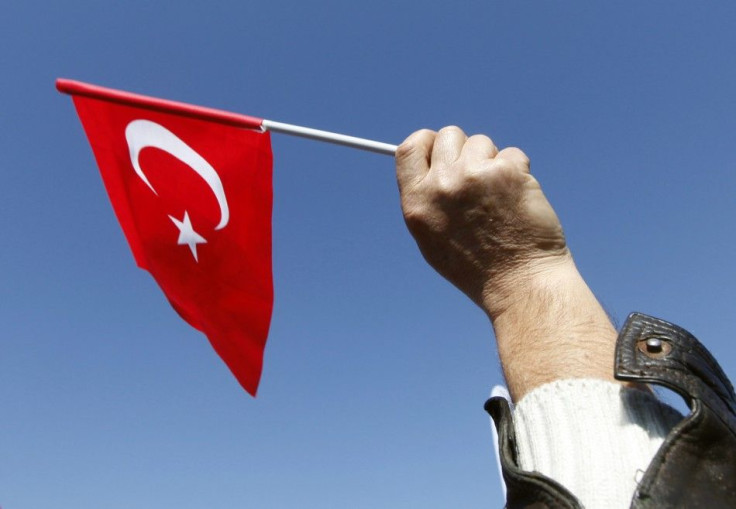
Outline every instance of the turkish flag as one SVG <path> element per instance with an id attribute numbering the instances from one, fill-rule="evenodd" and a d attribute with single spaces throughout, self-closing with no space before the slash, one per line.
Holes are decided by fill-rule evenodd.
<path id="1" fill-rule="evenodd" d="M 192 326 L 205 333 L 213 347 L 245 389 L 255 397 L 261 375 L 263 357 L 273 306 L 271 246 L 272 184 L 272 157 L 269 133 L 260 131 L 260 119 L 127 93 L 60 79 L 56 88 L 71 95 L 91 145 L 113 208 L 130 246 L 138 266 L 150 272 L 176 311 Z"/>

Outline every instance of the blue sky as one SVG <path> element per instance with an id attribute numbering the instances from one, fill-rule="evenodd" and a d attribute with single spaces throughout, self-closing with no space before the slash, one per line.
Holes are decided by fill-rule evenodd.
<path id="1" fill-rule="evenodd" d="M 202 336 L 179 319 L 148 275 L 136 267 L 105 194 L 87 141 L 69 99 L 54 91 L 54 78 L 62 77 L 395 143 L 419 128 L 454 124 L 492 136 L 499 146 L 522 146 L 561 219 L 580 270 L 619 324 L 634 309 L 672 320 L 692 331 L 713 351 L 730 377 L 736 376 L 734 348 L 736 173 L 732 156 L 736 126 L 736 6 L 725 2 L 512 2 L 348 2 L 303 0 L 259 2 L 135 2 L 12 2 L 3 8 L 0 31 L 3 97 L 0 101 L 0 218 L 2 229 L 0 304 L 0 504 L 4 509 L 212 507 L 274 508 L 501 507 L 488 420 L 481 407 L 492 385 L 501 381 L 491 330 L 483 313 L 425 265 L 402 221 L 391 158 L 274 134 L 274 242 L 275 308 L 259 397 L 253 400 L 239 386 Z"/>

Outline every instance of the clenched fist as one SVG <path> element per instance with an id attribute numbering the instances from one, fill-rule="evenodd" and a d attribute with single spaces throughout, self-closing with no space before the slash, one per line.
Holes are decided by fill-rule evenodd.
<path id="1" fill-rule="evenodd" d="M 442 275 L 467 295 L 487 313 L 494 327 L 500 359 L 512 397 L 516 401 L 533 388 L 561 378 L 599 378 L 611 380 L 616 334 L 607 315 L 579 273 L 569 252 L 559 220 L 530 171 L 529 159 L 520 149 L 510 148 L 499 151 L 487 136 L 467 136 L 458 127 L 447 127 L 437 133 L 426 130 L 415 132 L 398 148 L 396 156 L 397 175 L 405 220 L 425 259 Z"/>
<path id="2" fill-rule="evenodd" d="M 425 259 L 442 275 L 480 305 L 501 305 L 507 289 L 521 277 L 552 260 L 567 256 L 565 238 L 558 218 L 544 195 L 538 182 L 530 173 L 530 162 L 526 155 L 515 147 L 499 151 L 489 137 L 478 135 L 468 137 L 458 127 L 446 127 L 437 133 L 427 130 L 415 132 L 399 148 L 396 155 L 397 175 L 405 220 Z"/>

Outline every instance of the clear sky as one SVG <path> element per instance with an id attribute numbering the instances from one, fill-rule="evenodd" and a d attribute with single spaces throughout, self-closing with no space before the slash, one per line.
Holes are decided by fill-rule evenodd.
<path id="1" fill-rule="evenodd" d="M 274 134 L 274 315 L 258 399 L 246 395 L 203 337 L 179 319 L 147 273 L 137 269 L 107 199 L 88 144 L 69 98 L 55 92 L 54 79 L 62 77 L 395 143 L 419 128 L 454 124 L 492 136 L 499 146 L 522 146 L 561 219 L 582 273 L 619 325 L 633 309 L 674 321 L 692 331 L 711 349 L 731 377 L 736 377 L 736 275 L 734 139 L 736 128 L 736 4 L 727 2 L 508 2 L 292 1 L 164 2 L 130 0 L 123 2 L 7 2 L 0 18 L 0 169 L 1 282 L 0 294 L 0 505 L 3 509 L 88 508 L 481 508 L 502 506 L 487 417 L 482 407 L 491 386 L 502 381 L 490 326 L 480 310 L 426 266 L 402 221 L 391 158 Z"/>

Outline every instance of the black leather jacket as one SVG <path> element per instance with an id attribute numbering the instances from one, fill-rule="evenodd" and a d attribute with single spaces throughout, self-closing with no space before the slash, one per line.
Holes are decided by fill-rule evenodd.
<path id="1" fill-rule="evenodd" d="M 650 464 L 632 499 L 631 508 L 736 508 L 736 398 L 733 387 L 716 361 L 694 336 L 678 326 L 643 314 L 633 313 L 628 318 L 619 335 L 616 348 L 615 375 L 616 379 L 657 384 L 670 388 L 684 397 L 691 411 L 669 434 Z M 556 508 L 577 509 L 583 506 L 566 488 L 539 473 L 522 471 L 518 466 L 514 428 L 508 403 L 502 398 L 491 398 L 484 406 L 493 418 L 499 435 L 499 449 L 503 474 L 507 487 L 507 505 L 508 509 L 525 508 Z"/>

